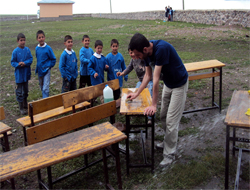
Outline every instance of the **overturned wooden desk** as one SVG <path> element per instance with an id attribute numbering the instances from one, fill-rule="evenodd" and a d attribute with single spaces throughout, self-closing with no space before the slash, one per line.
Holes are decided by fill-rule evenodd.
<path id="1" fill-rule="evenodd" d="M 136 91 L 136 88 L 123 88 L 122 91 L 120 113 L 126 117 L 126 132 L 125 132 L 127 136 L 126 143 L 126 160 L 127 174 L 129 174 L 129 168 L 148 167 L 150 167 L 152 172 L 153 172 L 154 168 L 154 116 L 152 116 L 152 123 L 148 125 L 148 120 L 147 116 L 144 115 L 144 109 L 149 106 L 152 105 L 152 99 L 149 92 L 148 88 L 145 88 L 137 98 L 130 102 L 127 102 L 126 99 L 128 94 Z M 141 133 L 141 137 L 142 143 L 143 152 L 144 164 L 134 164 L 130 163 L 129 146 L 129 133 Z M 143 137 L 143 133 L 146 133 L 146 139 L 147 137 L 147 130 L 148 126 L 152 128 L 151 133 L 151 163 L 148 163 L 146 156 L 144 145 Z M 131 124 L 130 118 L 134 116 L 145 117 L 145 123 L 139 124 Z M 146 129 L 143 131 L 141 130 L 131 131 L 132 128 L 142 128 L 142 127 Z"/>

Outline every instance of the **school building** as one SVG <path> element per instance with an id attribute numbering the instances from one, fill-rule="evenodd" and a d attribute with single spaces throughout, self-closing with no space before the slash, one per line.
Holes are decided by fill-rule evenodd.
<path id="1" fill-rule="evenodd" d="M 73 6 L 74 2 L 69 0 L 42 0 L 37 3 L 40 8 L 40 20 L 42 21 L 46 21 L 63 20 L 72 20 L 73 18 Z"/>

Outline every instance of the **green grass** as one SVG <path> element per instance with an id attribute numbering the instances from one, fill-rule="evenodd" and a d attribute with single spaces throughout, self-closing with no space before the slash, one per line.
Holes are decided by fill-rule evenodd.
<path id="1" fill-rule="evenodd" d="M 45 32 L 47 42 L 52 48 L 57 59 L 56 65 L 51 71 L 50 95 L 55 95 L 61 92 L 62 81 L 59 69 L 59 62 L 60 56 L 64 49 L 63 39 L 66 34 L 72 35 L 74 44 L 73 48 L 79 58 L 79 51 L 82 46 L 81 39 L 84 34 L 88 34 L 91 40 L 90 47 L 94 49 L 94 43 L 98 38 L 104 42 L 103 54 L 107 55 L 110 51 L 110 39 L 117 38 L 119 42 L 119 50 L 123 55 L 127 66 L 131 59 L 127 51 L 127 47 L 132 36 L 137 32 L 143 33 L 149 39 L 164 39 L 173 45 L 184 63 L 215 59 L 227 64 L 223 69 L 223 82 L 222 109 L 226 109 L 229 104 L 233 90 L 249 90 L 250 66 L 249 51 L 250 39 L 244 36 L 249 32 L 249 28 L 222 28 L 218 30 L 219 26 L 178 22 L 157 23 L 153 20 L 116 20 L 97 18 L 76 18 L 71 21 L 46 22 L 16 21 L 1 22 L 0 39 L 0 105 L 4 106 L 7 117 L 5 122 L 17 131 L 11 136 L 11 149 L 15 149 L 23 145 L 22 127 L 16 123 L 16 119 L 20 117 L 15 95 L 15 86 L 14 69 L 10 64 L 12 51 L 17 47 L 16 37 L 19 32 L 26 34 L 26 46 L 30 48 L 34 59 L 31 66 L 32 74 L 29 84 L 29 102 L 43 98 L 35 71 L 36 65 L 35 48 L 37 44 L 36 37 L 36 32 L 41 29 Z M 125 157 L 121 154 L 123 189 L 191 189 L 203 184 L 216 175 L 223 185 L 224 163 L 223 148 L 208 142 L 208 147 L 194 150 L 198 154 L 203 154 L 199 157 L 182 155 L 170 169 L 162 170 L 157 167 L 162 158 L 162 151 L 156 151 L 155 156 L 156 167 L 154 175 L 150 173 L 150 169 L 131 169 L 131 175 L 126 177 Z M 102 163 L 55 185 L 55 189 L 103 189 Z M 190 82 L 187 97 L 188 105 L 184 108 L 211 105 L 211 79 L 203 79 Z M 53 166 L 53 176 L 59 176 L 83 164 L 83 158 L 81 157 Z M 37 189 L 36 172 L 34 172 L 17 178 L 17 187 L 23 189 Z M 189 117 L 182 117 L 181 122 L 185 129 L 179 131 L 179 137 L 199 134 L 200 130 L 197 125 L 193 127 Z M 131 148 L 134 152 L 133 159 L 137 162 L 141 162 L 141 146 L 138 139 L 131 141 Z M 116 173 L 113 159 L 109 159 L 109 171 L 111 185 L 116 184 Z M 135 87 L 138 80 L 134 71 L 129 74 L 129 81 L 124 83 L 124 87 Z M 244 164 L 242 178 L 249 181 L 249 167 Z M 160 96 L 159 94 L 157 113 L 155 119 L 160 128 Z M 116 120 L 125 124 L 125 117 L 117 113 Z M 142 123 L 144 119 L 134 117 L 131 123 Z M 154 136 L 157 141 L 163 141 L 164 133 Z M 216 79 L 215 92 L 217 101 L 218 95 L 218 79 Z M 100 154 L 90 154 L 90 159 L 96 159 Z M 230 167 L 234 168 L 237 161 L 233 160 Z M 230 175 L 234 175 L 236 170 L 232 169 Z M 98 124 L 109 119 L 105 119 L 95 123 Z M 159 87 L 160 94 L 163 87 Z M 203 116 L 206 118 L 206 111 Z M 198 124 L 202 125 L 203 120 Z"/>

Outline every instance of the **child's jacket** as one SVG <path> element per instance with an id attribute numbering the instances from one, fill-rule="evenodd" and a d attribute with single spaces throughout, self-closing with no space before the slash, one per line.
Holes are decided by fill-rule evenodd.
<path id="1" fill-rule="evenodd" d="M 79 54 L 80 62 L 80 74 L 81 76 L 85 76 L 90 75 L 88 71 L 88 65 L 91 57 L 94 53 L 92 49 L 90 47 L 88 48 L 82 47 L 80 50 Z"/>
<path id="2" fill-rule="evenodd" d="M 61 73 L 61 75 L 63 79 L 67 78 L 69 80 L 67 81 L 72 81 L 76 79 L 78 75 L 77 58 L 75 53 L 72 49 L 72 51 L 68 51 L 66 48 L 61 55 L 59 64 L 59 68 Z"/>
<path id="3" fill-rule="evenodd" d="M 41 77 L 46 75 L 47 71 L 53 67 L 55 67 L 54 66 L 56 62 L 56 58 L 51 47 L 45 43 L 43 46 L 38 45 L 36 48 L 36 53 L 37 63 L 35 73 L 38 73 L 38 76 Z"/>
<path id="4" fill-rule="evenodd" d="M 116 55 L 114 55 L 111 53 L 110 53 L 106 56 L 108 63 L 109 67 L 108 71 L 107 78 L 108 81 L 113 80 L 118 78 L 119 80 L 120 87 L 124 86 L 123 85 L 123 76 L 121 76 L 117 77 L 116 73 L 119 72 L 123 72 L 126 68 L 125 62 L 123 57 L 121 53 L 118 52 Z M 127 82 L 128 76 L 128 75 L 125 75 L 124 78 Z"/>
<path id="5" fill-rule="evenodd" d="M 90 61 L 88 65 L 88 69 L 90 76 L 91 80 L 91 84 L 94 86 L 95 85 L 100 84 L 104 82 L 104 75 L 105 65 L 107 65 L 108 64 L 106 58 L 101 54 L 94 53 L 92 57 L 91 56 Z M 94 77 L 94 74 L 97 73 L 98 73 L 98 75 L 95 79 Z"/>
<path id="6" fill-rule="evenodd" d="M 16 47 L 12 53 L 11 64 L 15 69 L 15 81 L 16 83 L 20 83 L 27 82 L 31 77 L 31 72 L 30 65 L 31 65 L 33 61 L 33 57 L 32 56 L 29 48 L 27 47 L 21 48 L 17 47 L 17 49 Z M 25 66 L 23 67 L 19 66 L 19 62 L 24 62 L 25 64 Z"/>

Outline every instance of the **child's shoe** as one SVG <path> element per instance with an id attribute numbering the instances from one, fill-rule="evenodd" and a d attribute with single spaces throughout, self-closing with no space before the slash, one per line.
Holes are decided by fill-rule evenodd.
<path id="1" fill-rule="evenodd" d="M 19 108 L 21 115 L 26 115 L 27 113 L 27 112 L 24 108 L 23 102 L 19 102 Z"/>

